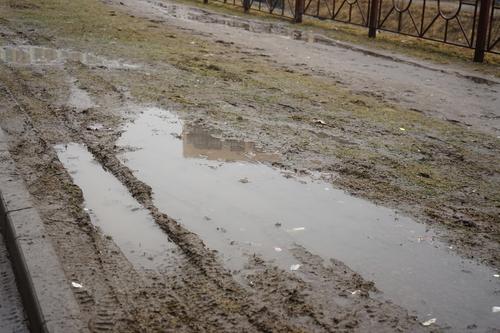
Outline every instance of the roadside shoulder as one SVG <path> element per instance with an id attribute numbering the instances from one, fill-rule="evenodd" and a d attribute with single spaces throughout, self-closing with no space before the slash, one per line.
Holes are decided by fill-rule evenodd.
<path id="1" fill-rule="evenodd" d="M 86 330 L 80 319 L 78 306 L 53 247 L 45 232 L 43 223 L 37 211 L 33 207 L 30 196 L 8 152 L 8 139 L 0 127 L 0 229 L 4 235 L 8 250 L 10 254 L 18 286 L 30 324 L 31 332 L 85 332 Z"/>

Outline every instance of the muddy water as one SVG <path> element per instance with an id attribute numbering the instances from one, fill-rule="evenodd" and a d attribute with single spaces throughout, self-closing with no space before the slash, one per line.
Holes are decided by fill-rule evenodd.
<path id="1" fill-rule="evenodd" d="M 29 45 L 24 45 L 22 46 L 6 46 L 0 47 L 0 60 L 9 64 L 21 66 L 31 66 L 35 65 L 40 66 L 55 66 L 62 65 L 67 61 L 78 61 L 86 65 L 93 66 L 102 66 L 111 69 L 136 69 L 140 67 L 139 65 L 131 64 L 115 60 L 106 59 L 89 53 L 84 53 L 75 51 L 60 49 L 49 48 Z"/>
<path id="2" fill-rule="evenodd" d="M 126 189 L 114 176 L 103 169 L 83 145 L 74 144 L 56 146 L 58 157 L 70 174 L 75 184 L 81 188 L 85 201 L 85 210 L 89 213 L 92 223 L 97 226 L 118 245 L 126 257 L 136 268 L 145 269 L 164 269 L 168 263 L 168 259 L 175 246 L 155 223 L 147 211 L 133 199 Z"/>
<path id="3" fill-rule="evenodd" d="M 286 178 L 281 171 L 257 162 L 226 162 L 230 145 L 211 136 L 201 129 L 183 129 L 182 123 L 177 116 L 167 111 L 155 108 L 145 108 L 140 116 L 126 128 L 118 144 L 124 147 L 135 147 L 119 156 L 123 162 L 133 170 L 138 178 L 152 186 L 156 205 L 189 229 L 199 234 L 210 248 L 218 250 L 228 268 L 235 270 L 242 269 L 248 255 L 256 253 L 288 270 L 297 263 L 288 250 L 297 243 L 326 259 L 333 258 L 341 260 L 368 279 L 373 280 L 386 298 L 417 313 L 422 320 L 436 317 L 438 324 L 460 330 L 474 324 L 479 328 L 500 327 L 500 315 L 492 312 L 492 307 L 499 304 L 500 281 L 492 270 L 457 256 L 445 245 L 435 239 L 435 235 L 424 226 L 391 210 L 350 196 L 326 183 L 306 177 L 302 178 Z M 240 156 L 257 156 L 253 145 L 241 143 L 236 149 L 243 152 Z M 277 158 L 271 154 L 270 159 Z"/>

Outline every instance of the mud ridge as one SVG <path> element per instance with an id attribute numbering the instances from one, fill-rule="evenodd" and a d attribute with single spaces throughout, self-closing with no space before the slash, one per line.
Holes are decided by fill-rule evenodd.
<path id="1" fill-rule="evenodd" d="M 267 331 L 294 331 L 296 330 L 274 314 L 266 306 L 257 306 L 248 300 L 248 296 L 244 290 L 231 278 L 231 274 L 221 266 L 215 252 L 208 249 L 200 238 L 195 234 L 189 231 L 163 213 L 159 212 L 158 208 L 154 206 L 151 194 L 151 188 L 147 185 L 136 179 L 132 172 L 119 161 L 112 150 L 101 145 L 88 145 L 89 149 L 97 159 L 121 181 L 130 191 L 133 196 L 146 208 L 150 211 L 154 219 L 168 235 L 186 254 L 189 260 L 206 276 L 221 289 L 231 293 L 235 293 L 240 302 L 247 303 L 245 307 L 248 309 L 242 313 L 247 316 L 248 320 L 260 330 Z M 260 321 L 255 320 L 256 312 L 266 320 Z"/>

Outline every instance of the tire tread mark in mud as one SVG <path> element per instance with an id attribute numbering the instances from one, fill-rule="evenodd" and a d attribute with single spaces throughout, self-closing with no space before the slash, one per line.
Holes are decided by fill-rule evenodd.
<path id="1" fill-rule="evenodd" d="M 24 106 L 22 102 L 16 96 L 17 90 L 22 91 L 19 95 L 26 96 L 36 99 L 30 88 L 18 80 L 15 85 L 10 87 L 4 86 L 0 86 L 7 96 L 15 105 L 19 112 L 18 116 L 22 118 L 23 122 L 22 131 L 19 135 L 21 137 L 13 146 L 12 155 L 15 160 L 24 154 L 25 150 L 34 150 L 46 156 L 47 164 L 38 166 L 43 170 L 39 170 L 45 177 L 54 173 L 55 168 L 54 163 L 59 163 L 57 156 L 53 150 L 52 146 L 43 139 L 43 135 L 33 124 L 31 120 L 29 108 Z M 100 283 L 99 288 L 100 299 L 98 303 L 88 292 L 78 291 L 73 290 L 80 307 L 91 313 L 90 318 L 96 318 L 94 325 L 96 331 L 109 331 L 115 324 L 113 317 L 117 315 L 115 309 L 120 308 L 119 303 L 114 290 L 110 283 Z M 106 270 L 101 253 L 103 253 L 99 245 L 95 231 L 86 224 L 78 224 L 80 231 L 85 233 L 92 242 L 94 249 L 93 254 L 97 256 L 96 261 L 100 266 L 99 270 L 105 272 Z M 77 258 L 79 255 L 73 255 L 74 251 L 79 251 L 70 243 L 55 239 L 59 253 L 64 253 L 63 258 L 67 256 Z M 29 189 L 34 195 L 35 200 L 38 200 L 37 192 L 41 190 L 45 192 L 44 188 L 37 188 L 37 180 L 33 180 L 29 182 Z M 55 220 L 53 215 L 41 209 L 41 215 L 45 221 L 52 220 L 49 224 L 61 222 Z M 9 68 L 13 78 L 19 75 L 15 69 Z M 78 221 L 82 216 L 72 216 Z M 47 104 L 46 109 L 50 110 L 51 106 Z M 70 128 L 69 124 L 63 127 Z M 46 215 L 51 216 L 50 220 Z"/>

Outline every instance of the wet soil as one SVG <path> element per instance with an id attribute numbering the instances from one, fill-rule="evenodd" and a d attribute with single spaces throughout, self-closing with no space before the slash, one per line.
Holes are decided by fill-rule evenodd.
<path id="1" fill-rule="evenodd" d="M 303 258 L 297 259 L 294 255 L 297 245 L 327 260 L 338 259 L 373 282 L 385 297 L 415 312 L 423 319 L 438 318 L 441 324 L 458 330 L 475 322 L 478 329 L 493 327 L 498 319 L 490 310 L 497 302 L 496 290 L 500 287 L 500 280 L 494 277 L 495 271 L 487 267 L 454 255 L 450 246 L 439 241 L 434 233 L 425 226 L 393 211 L 353 197 L 321 180 L 321 175 L 301 176 L 263 164 L 258 161 L 277 161 L 277 155 L 260 153 L 253 143 L 233 140 L 222 140 L 195 126 L 183 130 L 182 121 L 174 114 L 162 109 L 137 107 L 140 116 L 125 128 L 116 145 L 126 151 L 118 155 L 120 160 L 131 169 L 136 177 L 152 187 L 154 203 L 158 208 L 198 235 L 208 247 L 218 251 L 225 267 L 237 274 L 244 270 L 249 258 L 256 255 L 284 270 L 293 270 L 302 275 Z"/>
<path id="2" fill-rule="evenodd" d="M 482 253 L 461 253 L 498 265 L 498 229 L 499 189 L 498 150 L 498 85 L 494 77 L 485 78 L 452 66 L 441 66 L 403 57 L 382 55 L 345 44 L 304 43 L 301 36 L 311 36 L 307 31 L 290 30 L 289 25 L 249 20 L 238 24 L 240 18 L 156 2 L 151 7 L 142 2 L 125 3 L 118 8 L 150 19 L 158 25 L 174 26 L 191 34 L 185 39 L 174 38 L 177 46 L 180 42 L 188 44 L 185 56 L 170 62 L 177 69 L 186 70 L 200 76 L 187 81 L 186 86 L 157 78 L 156 88 L 137 88 L 133 93 L 146 102 L 156 99 L 168 107 L 171 102 L 179 102 L 190 119 L 222 131 L 228 136 L 262 142 L 268 149 L 286 155 L 280 165 L 291 170 L 315 170 L 343 176 L 335 179 L 336 184 L 352 193 L 405 211 L 440 228 L 453 229 L 453 235 L 443 234 L 459 250 L 472 247 Z M 365 80 L 374 80 L 368 85 L 361 86 L 355 77 L 361 71 Z M 417 92 L 410 100 L 403 96 L 412 94 L 401 88 L 408 85 Z M 486 110 L 491 116 L 473 115 L 477 110 Z M 387 73 L 394 71 L 389 78 L 397 81 L 387 85 Z M 464 113 L 469 119 L 465 122 L 455 118 Z M 304 54 L 304 61 L 298 61 L 295 54 Z M 312 41 L 325 40 L 320 36 L 313 36 Z M 198 53 L 192 55 L 191 47 L 198 48 Z M 332 71 L 346 70 L 339 76 Z M 149 81 L 155 76 L 147 72 Z M 317 62 L 312 58 L 324 55 Z M 168 102 L 164 100 L 166 94 L 170 96 Z M 439 100 L 428 102 L 439 95 Z M 291 53 L 293 61 L 287 60 Z"/>
<path id="3" fill-rule="evenodd" d="M 176 19 L 162 3 L 46 0 L 42 2 L 22 1 L 24 6 L 1 0 L 1 48 L 30 61 L 4 56 L 0 64 L 0 125 L 9 134 L 11 152 L 42 216 L 69 280 L 82 284 L 74 289 L 85 321 L 92 331 L 280 331 L 284 332 L 363 331 L 402 331 L 439 330 L 448 325 L 455 330 L 498 329 L 489 302 L 498 294 L 498 282 L 492 277 L 499 264 L 499 143 L 495 119 L 484 123 L 480 115 L 497 112 L 496 85 L 472 80 L 446 66 L 435 72 L 433 63 L 422 66 L 339 47 L 284 38 L 282 33 L 252 31 L 207 20 L 203 22 Z M 203 165 L 205 172 L 220 172 L 237 160 L 264 163 L 244 167 L 248 173 L 235 173 L 230 185 L 243 191 L 259 193 L 254 167 L 276 173 L 271 183 L 300 188 L 319 186 L 315 191 L 348 200 L 340 188 L 378 204 L 398 209 L 399 228 L 393 228 L 395 212 L 349 196 L 348 203 L 364 202 L 354 211 L 339 204 L 338 230 L 349 234 L 344 246 L 317 238 L 334 230 L 315 222 L 317 216 L 335 216 L 326 203 L 310 222 L 284 205 L 285 220 L 273 215 L 251 235 L 285 241 L 276 245 L 265 239 L 246 244 L 230 214 L 215 215 L 200 210 L 194 222 L 175 209 L 191 211 L 197 189 L 184 182 L 167 188 L 187 170 L 168 170 L 167 184 L 158 188 L 162 177 L 153 168 L 168 169 L 169 161 L 133 159 L 146 151 L 141 141 L 125 141 L 128 129 L 141 121 L 141 111 L 152 116 L 159 107 L 175 111 L 186 123 L 185 132 L 173 131 L 157 147 L 175 142 L 166 156 Z M 421 312 L 442 292 L 454 304 L 474 299 L 470 317 L 431 310 L 449 319 L 437 318 L 437 323 L 426 329 L 420 322 L 430 318 Z M 154 230 L 171 240 L 165 261 L 157 267 L 154 260 L 137 257 L 137 239 Z M 414 275 L 413 289 L 428 275 L 425 293 L 387 288 L 383 279 Z M 406 80 L 405 69 L 424 76 L 405 83 L 418 93 L 405 101 L 395 87 Z M 357 56 L 351 72 L 344 61 L 332 63 L 331 51 Z M 134 234 L 116 227 L 120 216 L 127 219 L 136 213 Z M 384 64 L 396 74 L 387 91 L 381 83 Z M 106 205 L 93 197 L 110 189 L 117 198 Z M 416 271 L 389 271 L 391 266 L 375 267 L 376 259 L 387 265 L 398 263 Z M 341 227 L 349 220 L 364 222 L 357 233 Z M 393 259 L 368 257 L 369 244 Z M 278 211 L 271 205 L 259 204 L 255 216 Z M 276 45 L 300 49 L 305 58 L 291 61 L 290 50 Z M 436 104 L 429 94 L 439 86 L 445 99 Z M 359 69 L 366 67 L 370 82 L 359 84 Z M 464 115 L 460 120 L 447 118 L 454 107 Z M 373 211 L 380 212 L 380 230 L 373 226 Z M 371 242 L 358 236 L 372 237 L 382 230 L 388 230 Z M 459 104 L 459 90 L 472 92 Z M 197 205 L 219 203 L 205 196 Z M 91 54 L 100 61 L 86 62 L 81 56 Z M 316 177 L 315 182 L 300 183 L 302 177 Z M 385 239 L 391 239 L 385 253 L 380 249 Z M 435 82 L 429 88 L 423 83 L 428 76 Z M 413 303 L 423 300 L 430 303 L 412 307 Z M 37 53 L 61 55 L 48 58 Z M 103 181 L 93 184 L 95 174 Z M 268 250 L 255 249 L 258 242 Z M 282 170 L 295 180 L 282 177 Z M 30 51 L 42 47 L 49 52 Z"/>
<path id="4" fill-rule="evenodd" d="M 52 104 L 34 98 L 29 87 L 10 80 L 3 93 L 2 124 L 12 140 L 12 153 L 26 181 L 44 220 L 48 232 L 59 254 L 69 280 L 76 283 L 74 290 L 82 312 L 82 316 L 92 331 L 134 332 L 147 330 L 180 332 L 215 331 L 265 331 L 288 332 L 349 330 L 356 329 L 364 331 L 422 330 L 418 321 L 397 305 L 368 297 L 373 286 L 340 262 L 334 266 L 328 262 L 317 264 L 329 270 L 317 283 L 335 283 L 332 294 L 340 293 L 338 306 L 333 306 L 329 298 L 327 308 L 313 296 L 316 289 L 312 284 L 257 257 L 252 257 L 245 272 L 252 283 L 244 284 L 234 278 L 221 262 L 216 252 L 206 247 L 199 237 L 159 211 L 153 204 L 149 187 L 135 178 L 130 171 L 115 156 L 116 149 L 114 142 L 118 134 L 117 120 L 129 118 L 127 108 L 114 109 L 125 97 L 116 92 L 108 99 L 99 99 L 99 105 L 106 105 L 105 114 L 97 109 L 83 111 L 67 106 L 58 105 L 61 96 L 52 96 Z M 136 237 L 144 232 L 144 228 L 132 235 L 126 230 L 115 229 L 120 213 L 120 207 L 104 207 L 93 198 L 85 201 L 86 193 L 96 195 L 94 191 L 108 191 L 115 186 L 108 176 L 92 176 L 85 182 L 85 170 L 100 169 L 99 165 L 88 166 L 90 155 L 76 145 L 53 147 L 59 142 L 84 142 L 98 161 L 115 175 L 141 205 L 147 209 L 154 220 L 176 245 L 168 252 L 169 260 L 153 269 L 131 253 Z M 346 290 L 360 290 L 360 295 L 350 298 Z M 116 188 L 107 199 L 125 192 Z M 120 205 L 129 200 L 123 197 L 112 203 Z M 22 76 L 20 69 L 8 68 L 10 72 Z M 108 209 L 116 208 L 116 214 L 110 217 Z M 61 80 L 55 84 L 67 85 L 68 80 Z M 297 250 L 303 255 L 311 255 L 305 250 Z M 96 126 L 96 120 L 100 120 L 103 126 Z M 75 164 L 74 155 L 78 155 L 79 161 Z M 39 125 L 47 129 L 41 133 Z M 131 237 L 124 238 L 124 230 Z"/>

